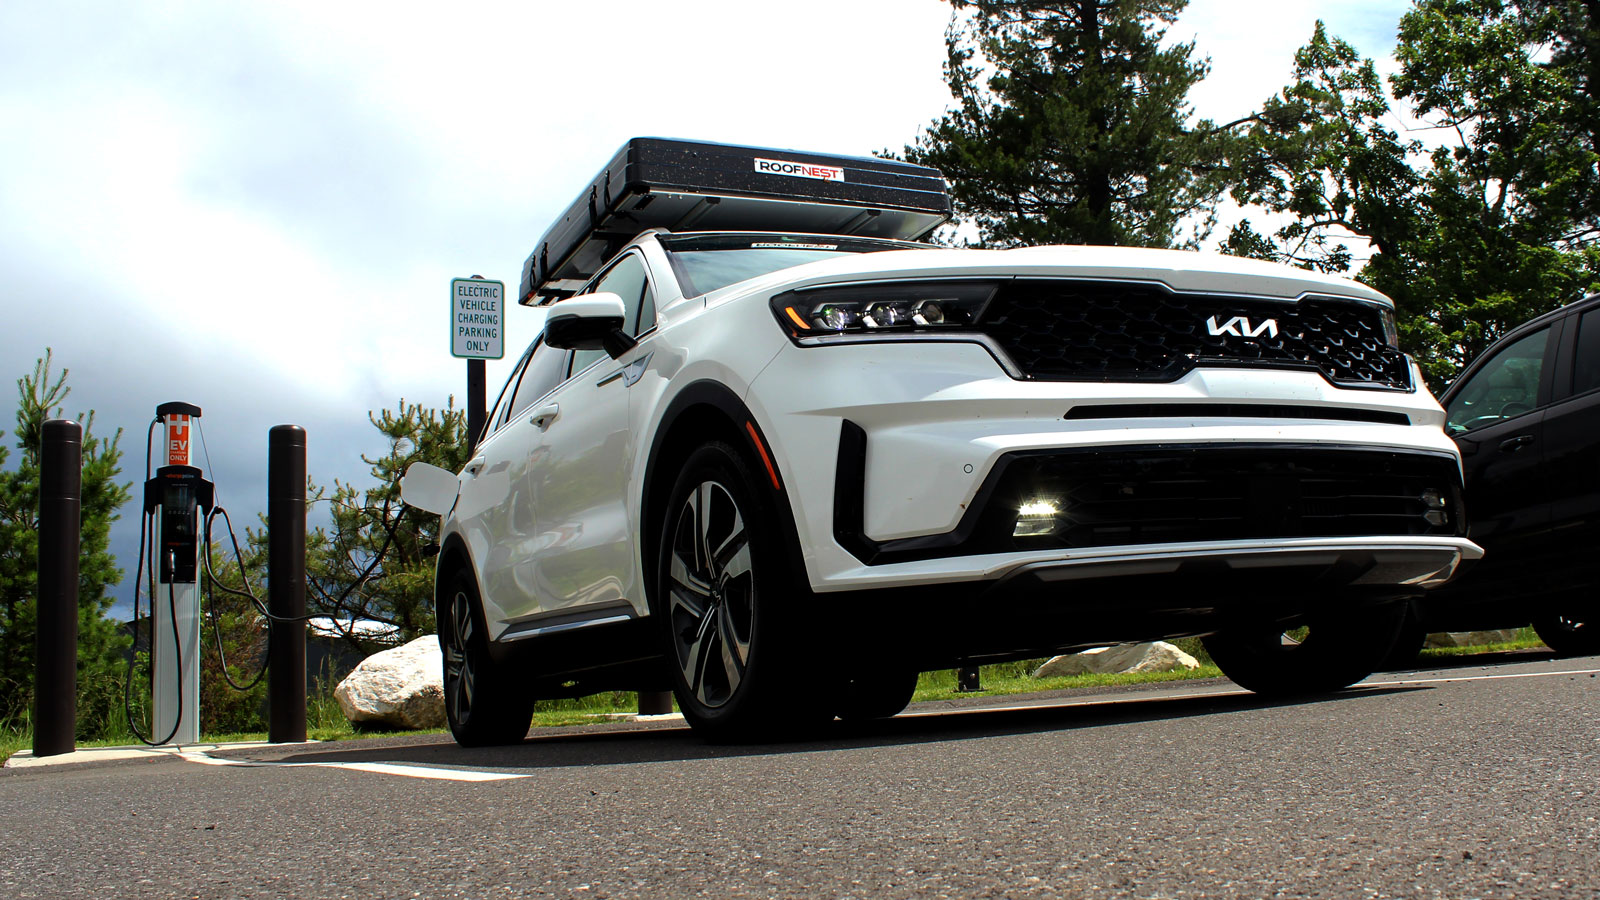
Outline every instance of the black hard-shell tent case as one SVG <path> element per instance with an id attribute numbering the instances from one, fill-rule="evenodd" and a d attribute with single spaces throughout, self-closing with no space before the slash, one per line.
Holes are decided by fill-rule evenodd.
<path id="1" fill-rule="evenodd" d="M 898 161 L 657 138 L 635 138 L 627 142 L 560 219 L 547 230 L 523 265 L 519 302 L 536 306 L 572 294 L 628 241 L 647 229 L 798 232 L 918 240 L 950 218 L 951 206 L 945 182 L 939 170 Z M 772 173 L 773 169 L 821 171 L 842 170 L 843 178 L 824 178 Z"/>

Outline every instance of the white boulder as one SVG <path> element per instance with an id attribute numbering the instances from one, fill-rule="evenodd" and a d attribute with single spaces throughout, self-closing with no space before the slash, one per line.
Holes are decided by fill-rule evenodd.
<path id="1" fill-rule="evenodd" d="M 1171 643 L 1159 641 L 1148 643 L 1125 644 L 1091 649 L 1078 653 L 1053 657 L 1032 673 L 1034 678 L 1060 677 L 1087 674 L 1162 672 L 1180 669 L 1194 670 L 1200 667 L 1196 659 Z"/>
<path id="2" fill-rule="evenodd" d="M 442 658 L 437 636 L 424 636 L 401 646 L 379 652 L 362 661 L 335 689 L 334 695 L 344 714 L 352 724 L 371 727 L 378 726 L 403 729 L 439 728 L 445 725 Z"/>

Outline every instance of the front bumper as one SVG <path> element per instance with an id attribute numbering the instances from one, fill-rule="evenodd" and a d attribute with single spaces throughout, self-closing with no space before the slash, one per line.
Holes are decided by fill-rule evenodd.
<path id="1" fill-rule="evenodd" d="M 1117 578 L 1192 574 L 1281 577 L 1287 592 L 1297 588 L 1289 576 L 1328 587 L 1393 588 L 1400 592 L 1421 590 L 1447 582 L 1462 561 L 1481 558 L 1483 550 L 1465 537 L 1378 536 L 1370 537 L 1268 539 L 1091 548 L 1032 553 L 1020 552 L 960 557 L 940 557 L 879 566 L 860 565 L 837 573 L 828 585 L 833 591 L 969 582 L 991 582 L 983 587 L 991 593 L 1013 586 L 1109 581 Z"/>
<path id="2" fill-rule="evenodd" d="M 1460 538 L 1298 540 L 1113 548 L 1017 564 L 1015 559 L 994 559 L 989 579 L 965 584 L 935 575 L 925 586 L 820 594 L 816 602 L 850 618 L 854 652 L 899 654 L 923 670 L 1046 656 L 1117 643 L 1158 640 L 1278 622 L 1287 627 L 1318 614 L 1360 615 L 1363 607 L 1394 603 L 1451 574 L 1458 561 L 1479 555 L 1478 547 Z"/>
<path id="3" fill-rule="evenodd" d="M 1022 564 L 1011 568 L 993 588 L 998 591 L 1027 582 L 1045 585 L 1116 578 L 1191 573 L 1248 575 L 1294 572 L 1309 585 L 1368 588 L 1397 587 L 1429 588 L 1447 581 L 1461 561 L 1480 558 L 1482 550 L 1463 538 L 1388 538 L 1300 539 L 1226 542 L 1218 545 L 1191 544 L 1150 547 L 1103 548 L 1099 553 Z"/>
<path id="4" fill-rule="evenodd" d="M 1414 487 L 1404 480 L 1386 489 L 1388 507 L 1364 511 L 1345 506 L 1318 507 L 1324 526 L 1261 527 L 1277 513 L 1248 512 L 1228 524 L 1205 515 L 1173 514 L 1166 529 L 1113 524 L 1053 542 L 984 541 L 982 510 L 1014 504 L 1018 497 L 986 495 L 1001 468 L 1065 453 L 1145 462 L 1174 449 L 1242 458 L 1265 447 L 1278 455 L 1275 471 L 1251 473 L 1256 485 L 1216 504 L 1251 505 L 1296 479 L 1296 455 L 1360 455 L 1426 462 L 1426 476 L 1460 513 L 1458 452 L 1440 428 L 1441 410 L 1425 392 L 1343 390 L 1308 372 L 1197 369 L 1176 382 L 1158 384 L 1038 382 L 1009 378 L 982 347 L 963 343 L 787 348 L 758 376 L 746 400 L 770 440 L 785 482 L 811 587 L 820 592 L 993 581 L 1029 566 L 1072 568 L 1130 558 L 1230 557 L 1229 565 L 1278 566 L 1285 548 L 1336 552 L 1379 552 L 1382 558 L 1363 578 L 1414 588 L 1446 580 L 1459 562 L 1481 554 L 1455 519 L 1441 528 L 1419 528 L 1392 505 Z M 1290 509 L 1301 518 L 1345 488 L 1296 494 Z M 1210 495 L 1181 498 L 1191 510 L 1204 510 Z M 1169 502 L 1172 495 L 1152 494 L 1146 501 Z"/>

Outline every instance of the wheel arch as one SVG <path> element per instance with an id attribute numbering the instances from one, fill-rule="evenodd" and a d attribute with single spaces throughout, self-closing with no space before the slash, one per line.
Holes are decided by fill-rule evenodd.
<path id="1" fill-rule="evenodd" d="M 511 664 L 525 660 L 525 648 L 510 645 L 489 637 L 487 611 L 484 607 L 484 588 L 478 578 L 468 543 L 460 533 L 451 533 L 441 541 L 441 548 L 436 561 L 434 596 L 434 610 L 437 621 L 442 622 L 440 615 L 441 592 L 446 588 L 449 579 L 457 572 L 463 573 L 471 582 L 477 595 L 475 613 L 478 617 L 480 626 L 484 628 L 490 658 L 498 664 Z"/>
<path id="2" fill-rule="evenodd" d="M 777 512 L 786 557 L 794 571 L 808 578 L 793 513 L 787 494 L 787 486 L 772 457 L 771 445 L 752 412 L 730 388 L 714 380 L 699 380 L 684 387 L 668 405 L 657 426 L 647 460 L 641 491 L 641 556 L 647 601 L 654 612 L 654 577 L 665 507 L 682 464 L 696 448 L 711 440 L 721 440 L 738 449 L 753 472 L 765 476 L 756 487 L 765 489 Z"/>
<path id="3" fill-rule="evenodd" d="M 441 587 L 456 570 L 464 570 L 470 573 L 475 573 L 466 541 L 458 534 L 448 534 L 443 541 L 437 557 L 435 571 L 434 602 L 436 616 L 437 615 Z"/>
<path id="4" fill-rule="evenodd" d="M 478 594 L 476 615 L 486 624 L 486 616 L 482 606 L 482 585 L 478 583 L 477 574 L 472 562 L 472 557 L 466 541 L 460 534 L 449 534 L 441 542 L 441 548 L 436 560 L 433 602 L 436 621 L 436 631 L 443 640 L 444 605 L 448 600 L 444 593 L 451 589 L 451 579 L 459 572 L 469 579 Z M 491 652 L 496 652 L 497 643 L 490 641 Z"/>

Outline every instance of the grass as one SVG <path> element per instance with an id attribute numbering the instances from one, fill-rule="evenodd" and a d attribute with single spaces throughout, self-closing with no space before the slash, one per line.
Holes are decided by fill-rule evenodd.
<path id="1" fill-rule="evenodd" d="M 980 693 L 960 693 L 955 690 L 956 673 L 949 669 L 920 674 L 913 702 L 980 696 L 999 696 L 1078 688 L 1103 687 L 1220 677 L 1222 673 L 1211 661 L 1198 639 L 1183 639 L 1174 642 L 1183 650 L 1196 658 L 1201 664 L 1200 669 L 1166 672 L 1102 674 L 1036 679 L 1030 674 L 1046 660 L 1038 659 L 980 666 Z"/>
<path id="2" fill-rule="evenodd" d="M 333 696 L 331 688 L 326 688 L 320 682 L 314 682 L 307 698 L 307 737 L 311 740 L 329 742 L 362 738 L 379 738 L 423 734 L 443 734 L 447 729 L 406 730 L 357 728 L 346 719 Z M 542 701 L 536 704 L 533 722 L 534 728 L 592 724 L 602 720 L 599 716 L 618 713 L 634 713 L 637 709 L 637 695 L 632 692 L 609 692 L 580 698 Z M 0 723 L 0 761 L 16 752 L 31 748 L 33 741 L 31 725 L 26 721 Z M 75 741 L 78 748 L 138 746 L 140 739 L 124 727 L 100 737 Z M 203 743 L 258 742 L 268 740 L 266 731 L 228 731 L 224 732 L 204 732 L 201 737 Z"/>
<path id="3" fill-rule="evenodd" d="M 1036 668 L 1044 659 L 980 667 L 980 693 L 960 693 L 955 691 L 955 673 L 949 670 L 923 673 L 912 701 L 946 700 L 964 697 L 1009 695 L 1077 688 L 1115 686 L 1221 677 L 1221 671 L 1213 665 L 1202 665 L 1199 669 L 1162 672 L 1106 674 L 1090 674 L 1066 677 L 1036 679 L 1026 672 L 1015 673 L 1006 671 L 1009 666 L 1030 665 Z"/>
<path id="4" fill-rule="evenodd" d="M 1488 653 L 1509 651 L 1543 647 L 1544 645 L 1531 626 L 1525 626 L 1519 630 L 1516 638 L 1512 641 L 1491 643 L 1484 645 L 1461 647 L 1431 648 L 1422 650 L 1419 656 L 1420 660 L 1460 657 Z"/>
<path id="5" fill-rule="evenodd" d="M 600 721 L 599 716 L 620 713 L 632 714 L 637 711 L 637 694 L 633 692 L 607 692 L 584 697 L 536 702 L 533 718 L 533 728 L 591 724 Z M 389 729 L 357 728 L 346 719 L 330 689 L 320 689 L 307 696 L 307 737 L 319 741 L 336 741 L 360 738 L 377 738 L 407 735 L 446 733 L 447 729 L 395 730 Z M 208 742 L 261 741 L 267 739 L 264 731 L 205 736 Z"/>
<path id="6" fill-rule="evenodd" d="M 533 728 L 592 724 L 605 720 L 597 717 L 619 714 L 635 714 L 638 709 L 638 694 L 630 691 L 614 691 L 580 697 L 540 701 L 535 704 Z"/>

